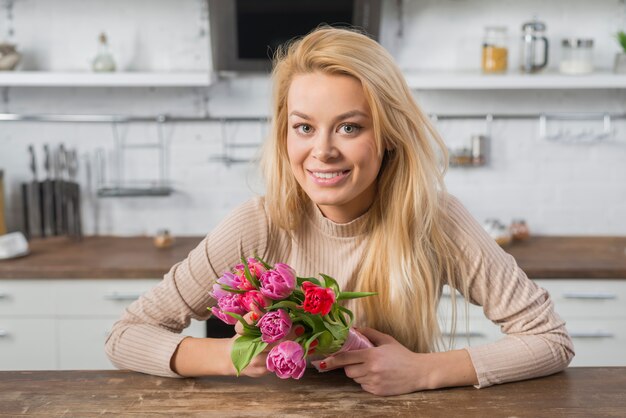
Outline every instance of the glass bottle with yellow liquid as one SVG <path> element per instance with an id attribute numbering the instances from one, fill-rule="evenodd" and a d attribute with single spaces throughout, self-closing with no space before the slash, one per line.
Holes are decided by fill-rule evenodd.
<path id="1" fill-rule="evenodd" d="M 492 74 L 504 73 L 507 71 L 508 63 L 507 32 L 506 27 L 498 26 L 485 26 L 482 50 L 482 69 L 483 73 Z"/>

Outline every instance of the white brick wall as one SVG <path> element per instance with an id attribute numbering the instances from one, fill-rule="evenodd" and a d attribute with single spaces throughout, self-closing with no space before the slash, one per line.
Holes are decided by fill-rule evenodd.
<path id="1" fill-rule="evenodd" d="M 538 138 L 538 121 L 495 120 L 491 126 L 491 163 L 485 168 L 449 170 L 447 185 L 479 220 L 495 216 L 509 222 L 512 217 L 525 217 L 534 233 L 626 235 L 626 120 L 615 124 L 616 134 L 612 143 L 589 145 L 554 144 Z M 205 70 L 210 68 L 208 25 L 203 1 L 135 0 L 131 1 L 21 0 L 14 1 L 13 39 L 25 55 L 22 70 L 86 70 L 95 51 L 97 33 L 106 29 L 120 68 L 130 70 Z M 626 27 L 625 6 L 619 0 L 587 1 L 464 1 L 404 0 L 404 39 L 397 40 L 396 1 L 385 1 L 382 43 L 393 52 L 402 68 L 478 68 L 482 26 L 495 22 L 509 26 L 512 62 L 515 66 L 517 33 L 522 24 L 537 11 L 546 23 L 553 47 L 552 64 L 558 63 L 558 40 L 566 34 L 594 37 L 598 67 L 610 68 L 617 47 L 610 35 L 618 26 Z M 215 123 L 179 123 L 165 128 L 171 139 L 170 172 L 176 192 L 167 198 L 100 199 L 100 233 L 122 235 L 153 234 L 158 228 L 168 228 L 176 235 L 204 235 L 235 205 L 262 190 L 255 169 L 244 165 L 227 166 L 210 160 L 211 156 L 221 152 L 221 127 Z M 164 113 L 192 115 L 266 115 L 269 102 L 269 87 L 264 80 L 250 78 L 227 81 L 210 89 L 208 103 L 204 99 L 205 92 L 190 88 L 2 88 L 0 112 L 47 113 L 108 113 L 141 115 Z M 626 90 L 577 91 L 416 92 L 416 97 L 428 113 L 502 112 L 511 113 L 558 111 L 626 112 Z M 90 158 L 96 148 L 113 149 L 111 126 L 104 124 L 70 124 L 0 122 L 0 168 L 4 168 L 7 185 L 8 223 L 12 230 L 20 227 L 18 183 L 29 179 L 26 148 L 33 143 L 39 152 L 42 144 L 76 146 L 81 156 Z M 486 129 L 483 121 L 442 121 L 437 124 L 447 142 L 453 146 Z M 228 126 L 229 135 L 241 142 L 261 141 L 262 125 Z M 89 234 L 95 231 L 94 203 L 82 169 L 85 232 Z M 153 124 L 132 125 L 128 133 L 130 140 L 149 140 L 157 135 Z M 151 156 L 134 153 L 131 165 L 136 172 L 152 172 L 155 163 Z M 4 8 L 0 12 L 0 37 L 6 36 L 7 18 Z"/>

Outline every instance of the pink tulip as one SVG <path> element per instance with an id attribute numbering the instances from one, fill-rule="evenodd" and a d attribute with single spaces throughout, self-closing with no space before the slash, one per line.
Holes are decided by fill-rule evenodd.
<path id="1" fill-rule="evenodd" d="M 259 327 L 262 334 L 262 342 L 271 343 L 284 339 L 290 331 L 292 326 L 292 321 L 287 312 L 281 308 L 280 310 L 265 313 L 257 323 L 258 328 Z"/>
<path id="2" fill-rule="evenodd" d="M 274 269 L 263 273 L 260 279 L 261 287 L 260 291 L 265 296 L 274 300 L 279 300 L 287 297 L 292 293 L 295 288 L 296 283 L 295 270 L 286 264 L 278 263 L 274 267 Z"/>
<path id="3" fill-rule="evenodd" d="M 293 341 L 284 341 L 273 348 L 268 354 L 266 362 L 267 369 L 274 372 L 279 378 L 284 379 L 291 378 L 296 379 L 300 379 L 303 375 L 306 368 L 306 361 L 304 358 L 304 350 L 299 344 Z"/>

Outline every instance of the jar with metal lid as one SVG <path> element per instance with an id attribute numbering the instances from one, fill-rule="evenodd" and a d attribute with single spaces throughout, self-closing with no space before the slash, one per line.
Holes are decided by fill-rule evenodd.
<path id="1" fill-rule="evenodd" d="M 561 73 L 574 75 L 587 74 L 593 72 L 593 62 L 592 58 L 593 52 L 593 39 L 572 38 L 562 39 L 562 54 L 559 69 Z"/>
<path id="2" fill-rule="evenodd" d="M 507 28 L 500 26 L 486 26 L 484 29 L 484 35 L 482 49 L 482 71 L 485 73 L 503 73 L 507 71 L 508 63 L 507 32 Z"/>

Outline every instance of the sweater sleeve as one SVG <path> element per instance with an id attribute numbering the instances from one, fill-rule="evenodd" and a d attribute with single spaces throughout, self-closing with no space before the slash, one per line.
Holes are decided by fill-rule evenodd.
<path id="1" fill-rule="evenodd" d="M 186 337 L 180 333 L 189 325 L 190 319 L 205 320 L 210 316 L 207 307 L 213 306 L 216 302 L 208 294 L 216 280 L 221 274 L 240 262 L 241 256 L 249 256 L 255 253 L 265 258 L 265 251 L 267 247 L 268 225 L 262 198 L 254 198 L 238 207 L 195 247 L 184 260 L 174 265 L 159 284 L 143 295 L 126 309 L 120 320 L 115 323 L 105 343 L 105 350 L 111 362 L 118 368 L 128 369 L 161 376 L 181 377 L 170 369 L 170 360 L 178 345 Z"/>
<path id="2" fill-rule="evenodd" d="M 562 370 L 569 364 L 574 355 L 574 348 L 563 321 L 554 310 L 553 303 L 547 291 L 528 278 L 516 263 L 514 257 L 504 251 L 486 232 L 455 197 L 450 196 L 448 208 L 453 231 L 465 254 L 466 272 L 469 283 L 469 295 L 464 295 L 471 303 L 481 306 L 486 317 L 499 326 L 505 336 L 497 342 L 467 348 L 480 383 L 476 387 L 481 388 L 496 384 L 527 379 L 552 374 Z"/>

